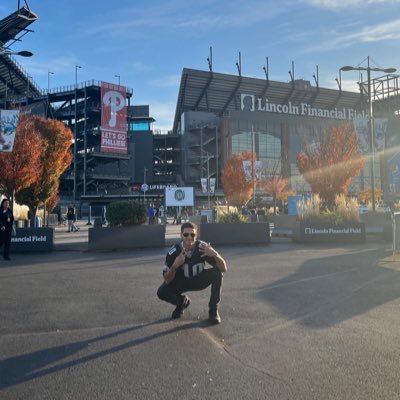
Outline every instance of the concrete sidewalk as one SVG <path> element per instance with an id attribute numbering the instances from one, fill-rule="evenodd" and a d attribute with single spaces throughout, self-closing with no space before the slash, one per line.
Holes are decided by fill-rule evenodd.
<path id="1" fill-rule="evenodd" d="M 79 230 L 78 232 L 67 232 L 67 226 L 56 226 L 54 234 L 54 251 L 88 251 L 88 230 L 94 225 L 87 225 L 87 220 L 80 220 L 75 223 Z M 180 239 L 180 225 L 166 224 L 166 247 L 170 247 Z"/>

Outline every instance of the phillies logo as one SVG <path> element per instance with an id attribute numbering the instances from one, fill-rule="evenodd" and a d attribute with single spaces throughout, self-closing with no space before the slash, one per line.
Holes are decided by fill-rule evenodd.
<path id="1" fill-rule="evenodd" d="M 108 122 L 108 126 L 112 128 L 117 126 L 117 112 L 123 109 L 125 105 L 125 99 L 121 93 L 117 91 L 116 91 L 111 90 L 106 92 L 103 96 L 102 101 L 105 106 L 111 108 L 110 113 L 110 117 Z"/>

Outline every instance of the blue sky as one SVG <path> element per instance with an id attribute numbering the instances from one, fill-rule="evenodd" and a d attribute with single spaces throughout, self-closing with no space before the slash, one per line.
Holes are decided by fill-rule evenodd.
<path id="1" fill-rule="evenodd" d="M 29 7 L 41 17 L 30 27 L 35 31 L 25 36 L 21 42 L 12 46 L 13 50 L 31 50 L 35 55 L 30 59 L 18 57 L 18 61 L 40 87 L 47 90 L 49 71 L 54 72 L 50 77 L 50 88 L 75 84 L 75 64 L 83 66 L 78 71 L 78 82 L 94 79 L 117 83 L 119 74 L 121 83 L 134 90 L 133 104 L 149 104 L 151 113 L 156 120 L 154 129 L 171 130 L 181 74 L 183 67 L 208 70 L 207 60 L 210 45 L 213 49 L 213 71 L 237 75 L 236 63 L 241 51 L 242 75 L 265 78 L 262 68 L 269 57 L 270 80 L 290 81 L 291 61 L 295 61 L 295 77 L 313 81 L 312 76 L 319 66 L 320 87 L 335 87 L 339 68 L 344 65 L 365 65 L 365 58 L 370 55 L 372 65 L 381 68 L 394 67 L 400 69 L 400 0 L 174 0 L 113 0 L 28 0 Z M 357 91 L 358 72 L 347 72 L 342 75 L 343 88 Z M 17 9 L 17 0 L 7 0 L 0 3 L 0 18 L 4 17 Z"/>

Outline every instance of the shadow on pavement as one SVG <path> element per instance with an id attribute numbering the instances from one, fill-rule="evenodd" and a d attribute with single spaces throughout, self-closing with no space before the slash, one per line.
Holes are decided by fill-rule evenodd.
<path id="1" fill-rule="evenodd" d="M 314 259 L 301 266 L 295 273 L 272 283 L 262 288 L 259 294 L 263 299 L 275 307 L 283 316 L 289 320 L 307 327 L 318 328 L 325 328 L 367 312 L 374 308 L 398 298 L 400 294 L 400 272 L 392 269 L 379 266 L 379 261 L 389 254 L 384 249 L 374 250 L 355 251 L 350 254 Z"/>
<path id="2" fill-rule="evenodd" d="M 34 379 L 41 377 L 84 363 L 133 347 L 138 346 L 144 343 L 169 335 L 182 331 L 208 326 L 207 321 L 199 321 L 182 324 L 150 335 L 141 337 L 113 347 L 69 361 L 64 362 L 54 366 L 46 368 L 47 365 L 53 364 L 73 355 L 85 349 L 91 344 L 104 341 L 151 326 L 160 325 L 172 321 L 168 318 L 123 329 L 90 339 L 80 341 L 50 348 L 6 359 L 0 360 L 0 390 Z"/>

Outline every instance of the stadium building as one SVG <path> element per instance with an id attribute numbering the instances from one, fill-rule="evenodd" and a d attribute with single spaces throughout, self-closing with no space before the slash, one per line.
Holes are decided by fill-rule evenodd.
<path id="1" fill-rule="evenodd" d="M 290 188 L 300 193 L 309 191 L 308 185 L 299 174 L 296 163 L 296 154 L 307 145 L 311 145 L 319 140 L 320 135 L 329 134 L 331 127 L 349 123 L 353 125 L 357 134 L 360 152 L 369 154 L 368 117 L 368 89 L 365 82 L 360 84 L 360 93 L 341 90 L 341 82 L 337 79 L 337 89 L 321 88 L 316 76 L 312 85 L 310 81 L 294 78 L 294 72 L 289 82 L 279 82 L 270 80 L 267 71 L 265 79 L 261 79 L 217 73 L 210 71 L 184 69 L 182 74 L 173 128 L 182 138 L 182 177 L 186 185 L 199 187 L 201 178 L 215 177 L 217 189 L 221 189 L 221 171 L 224 164 L 231 154 L 253 149 L 266 170 L 272 169 L 288 179 Z M 385 145 L 398 143 L 398 119 L 396 115 L 400 107 L 397 75 L 386 75 L 372 81 L 375 124 L 375 187 L 382 187 L 385 191 L 388 184 L 387 170 L 388 152 L 385 153 Z M 350 190 L 354 192 L 363 188 L 371 186 L 371 158 L 366 156 L 366 163 L 361 175 L 353 180 Z"/>

